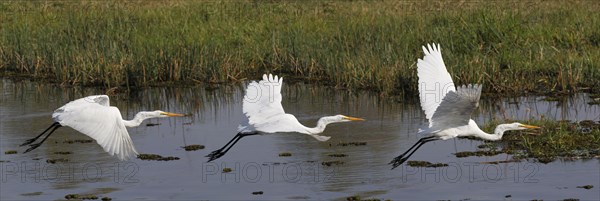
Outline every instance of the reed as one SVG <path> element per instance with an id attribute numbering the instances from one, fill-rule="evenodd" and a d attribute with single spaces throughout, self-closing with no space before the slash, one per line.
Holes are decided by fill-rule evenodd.
<path id="1" fill-rule="evenodd" d="M 436 2 L 406 1 L 284 1 L 275 3 L 267 1 L 4 1 L 0 3 L 0 70 L 4 75 L 26 74 L 36 79 L 43 79 L 70 85 L 131 86 L 146 86 L 159 84 L 218 83 L 259 78 L 260 74 L 269 72 L 306 80 L 317 80 L 334 86 L 378 91 L 383 95 L 410 95 L 416 92 L 416 59 L 422 57 L 421 45 L 432 42 L 441 43 L 445 61 L 456 83 L 484 83 L 484 91 L 503 94 L 530 92 L 571 92 L 585 90 L 598 91 L 600 83 L 600 4 L 590 1 L 493 1 Z"/>

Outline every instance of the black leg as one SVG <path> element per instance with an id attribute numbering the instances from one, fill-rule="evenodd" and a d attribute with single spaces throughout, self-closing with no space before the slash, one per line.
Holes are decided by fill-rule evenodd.
<path id="1" fill-rule="evenodd" d="M 401 158 L 408 153 L 415 147 L 421 143 L 423 143 L 424 140 L 427 140 L 435 138 L 435 136 L 430 136 L 428 137 L 424 137 L 420 139 L 414 144 L 406 151 L 402 154 L 395 158 Z M 393 161 L 388 164 L 393 164 L 394 161 Z"/>
<path id="2" fill-rule="evenodd" d="M 210 157 L 209 158 L 208 162 L 210 162 L 217 159 L 221 157 L 231 149 L 241 138 L 253 135 L 259 134 L 258 132 L 254 132 L 252 133 L 239 133 L 235 136 L 225 145 L 221 148 L 214 151 L 207 155 L 206 157 Z"/>
<path id="3" fill-rule="evenodd" d="M 241 133 L 237 133 L 230 141 L 221 148 L 214 151 L 207 155 L 205 156 L 208 157 L 213 158 L 214 156 L 215 155 L 219 153 L 224 149 L 230 144 L 241 136 Z"/>
<path id="4" fill-rule="evenodd" d="M 19 146 L 24 146 L 32 143 L 36 140 L 38 139 L 47 132 L 47 131 L 56 126 L 60 126 L 61 125 L 57 122 L 54 123 L 40 134 L 37 136 L 31 139 L 27 140 L 22 144 Z"/>
<path id="5" fill-rule="evenodd" d="M 61 127 L 61 125 L 60 124 L 56 124 L 52 130 L 38 143 L 33 144 L 29 145 L 31 147 L 27 149 L 24 153 L 30 152 L 31 151 L 37 148 L 47 140 L 48 138 L 57 128 Z"/>
<path id="6" fill-rule="evenodd" d="M 436 137 L 437 136 L 429 136 L 431 137 L 426 137 L 422 138 L 418 141 L 405 152 L 392 160 L 389 164 L 392 164 L 393 167 L 391 168 L 393 169 L 397 167 L 403 163 L 412 155 L 424 144 L 428 142 L 438 140 Z"/>

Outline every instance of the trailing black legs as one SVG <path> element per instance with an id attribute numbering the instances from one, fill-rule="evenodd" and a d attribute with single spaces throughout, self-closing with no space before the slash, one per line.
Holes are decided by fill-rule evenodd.
<path id="1" fill-rule="evenodd" d="M 215 160 L 221 157 L 231 149 L 241 138 L 253 135 L 255 135 L 259 134 L 258 132 L 255 132 L 251 133 L 239 133 L 234 136 L 230 141 L 221 148 L 214 151 L 207 155 L 205 156 L 209 158 L 208 162 Z"/>
<path id="2" fill-rule="evenodd" d="M 412 146 L 405 152 L 392 160 L 389 164 L 390 164 L 394 167 L 391 168 L 393 169 L 397 167 L 406 161 L 410 156 L 414 154 L 415 151 L 419 149 L 422 145 L 428 142 L 437 140 L 439 139 L 435 136 L 431 136 L 427 137 L 424 137 L 420 139 Z"/>
<path id="3" fill-rule="evenodd" d="M 30 146 L 24 153 L 30 152 L 31 151 L 39 147 L 57 128 L 61 127 L 61 125 L 57 122 L 55 122 L 49 127 L 45 130 L 39 135 L 31 139 L 27 140 L 22 144 L 19 146 L 23 146 L 28 145 Z M 50 130 L 51 130 L 40 142 L 33 144 L 32 143 L 34 142 L 45 134 L 45 133 Z"/>

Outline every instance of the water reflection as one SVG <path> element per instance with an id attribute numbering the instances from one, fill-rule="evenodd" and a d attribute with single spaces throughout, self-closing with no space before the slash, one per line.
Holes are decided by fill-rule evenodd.
<path id="1" fill-rule="evenodd" d="M 597 160 L 566 163 L 555 162 L 547 165 L 533 164 L 537 169 L 535 185 L 521 181 L 517 183 L 509 175 L 490 182 L 487 175 L 461 175 L 460 180 L 449 180 L 445 177 L 433 181 L 431 175 L 441 175 L 433 169 L 412 169 L 401 166 L 398 170 L 390 171 L 389 161 L 420 138 L 415 133 L 426 121 L 419 105 L 410 104 L 419 100 L 404 100 L 400 103 L 366 92 L 348 92 L 327 87 L 302 84 L 286 85 L 282 88 L 284 108 L 306 126 L 314 126 L 319 117 L 329 115 L 342 114 L 364 118 L 367 122 L 355 122 L 329 125 L 324 134 L 333 137 L 327 142 L 320 143 L 308 136 L 296 134 L 277 134 L 246 137 L 226 155 L 212 163 L 206 163 L 205 155 L 221 146 L 237 133 L 237 126 L 242 120 L 243 84 L 222 86 L 208 90 L 201 86 L 177 87 L 157 87 L 111 95 L 111 105 L 120 108 L 124 118 L 130 119 L 140 110 L 160 110 L 191 114 L 184 118 L 153 119 L 145 122 L 161 124 L 156 126 L 128 129 L 139 152 L 179 157 L 181 160 L 165 162 L 134 160 L 121 162 L 108 155 L 97 144 L 63 143 L 67 139 L 87 139 L 72 129 L 59 130 L 48 139 L 49 143 L 28 154 L 20 154 L 23 150 L 18 145 L 42 131 L 53 122 L 50 117 L 53 110 L 72 100 L 89 95 L 106 93 L 106 89 L 55 86 L 24 81 L 15 82 L 3 79 L 0 83 L 0 154 L 8 150 L 18 150 L 19 154 L 1 155 L 3 171 L 1 199 L 60 199 L 66 194 L 95 192 L 118 199 L 331 199 L 360 194 L 366 197 L 416 199 L 502 199 L 507 194 L 512 194 L 514 199 L 554 199 L 566 196 L 583 199 L 599 199 L 598 190 L 580 191 L 573 186 L 597 182 L 599 177 Z M 590 100 L 587 94 L 580 94 L 557 102 L 540 101 L 541 97 L 526 97 L 483 100 L 473 118 L 481 125 L 490 120 L 509 118 L 515 120 L 545 118 L 576 121 L 588 119 L 599 121 L 600 107 L 587 104 Z M 471 166 L 481 173 L 483 166 L 472 166 L 476 162 L 502 160 L 508 156 L 456 158 L 451 153 L 476 149 L 480 142 L 465 140 L 451 140 L 429 143 L 411 157 L 415 159 L 456 164 L 466 173 Z M 21 174 L 22 163 L 26 165 L 25 170 L 40 170 L 48 172 L 46 177 L 27 173 L 23 182 Z M 498 166 L 501 172 L 510 172 L 510 168 L 523 170 L 527 163 L 517 163 Z M 201 144 L 207 146 L 203 150 L 187 152 L 180 147 L 191 144 Z M 68 163 L 49 164 L 46 159 L 68 158 Z M 338 146 L 344 142 L 366 142 L 365 146 Z M 341 161 L 341 165 L 323 166 L 322 162 Z M 233 172 L 229 174 L 220 173 L 223 167 L 232 167 Z M 564 169 L 575 169 L 580 174 L 566 175 Z M 33 192 L 44 192 L 34 197 L 21 196 Z M 253 191 L 264 191 L 263 195 L 251 197 Z M 283 152 L 292 153 L 291 157 L 278 157 Z M 332 157 L 328 155 L 342 153 L 347 157 Z M 67 155 L 55 154 L 62 151 L 72 151 Z M 519 180 L 526 176 L 528 172 L 521 172 Z M 534 192 L 549 192 L 541 197 Z M 565 186 L 569 189 L 555 191 Z M 475 188 L 484 190 L 471 191 Z"/>

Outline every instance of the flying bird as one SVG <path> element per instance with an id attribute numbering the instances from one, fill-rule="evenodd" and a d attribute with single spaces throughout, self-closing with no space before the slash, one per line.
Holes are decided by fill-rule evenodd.
<path id="1" fill-rule="evenodd" d="M 118 108 L 109 105 L 109 97 L 105 95 L 94 95 L 78 99 L 70 102 L 55 110 L 52 116 L 54 123 L 40 134 L 36 137 L 28 140 L 19 146 L 29 145 L 30 146 L 24 153 L 29 152 L 37 148 L 57 129 L 64 126 L 70 127 L 92 138 L 107 152 L 112 156 L 115 155 L 121 160 L 125 160 L 138 155 L 138 154 L 127 131 L 126 127 L 138 127 L 145 119 L 161 117 L 168 117 L 185 116 L 182 114 L 178 114 L 166 112 L 158 110 L 154 111 L 143 111 L 136 114 L 133 120 L 124 120 Z M 38 143 L 33 143 L 46 133 L 48 134 Z"/>
<path id="2" fill-rule="evenodd" d="M 299 122 L 294 115 L 285 113 L 281 102 L 282 100 L 281 89 L 283 85 L 283 79 L 276 76 L 263 74 L 263 80 L 257 82 L 253 81 L 247 87 L 243 103 L 243 112 L 247 118 L 248 122 L 239 126 L 237 134 L 225 145 L 221 148 L 207 155 L 209 162 L 222 156 L 242 138 L 247 136 L 268 133 L 272 133 L 291 132 L 305 134 L 314 138 L 319 141 L 326 141 L 331 138 L 328 136 L 320 135 L 325 129 L 328 124 L 340 122 L 357 121 L 365 121 L 361 118 L 350 117 L 343 115 L 328 116 L 318 119 L 316 127 L 306 127 Z"/>
<path id="3" fill-rule="evenodd" d="M 540 128 L 540 127 L 518 123 L 502 124 L 498 125 L 493 134 L 489 134 L 481 130 L 471 118 L 472 112 L 477 108 L 481 93 L 482 85 L 478 84 L 472 84 L 460 86 L 456 89 L 450 75 L 447 70 L 441 55 L 440 46 L 433 44 L 423 48 L 425 56 L 417 61 L 418 87 L 421 106 L 429 122 L 428 128 L 419 131 L 419 134 L 429 135 L 420 139 L 404 153 L 395 158 L 390 163 L 394 169 L 403 163 L 418 149 L 425 143 L 437 140 L 446 140 L 458 137 L 467 136 L 477 137 L 485 140 L 494 141 L 501 139 L 505 131 L 512 130 L 518 130 Z"/>

